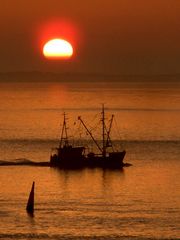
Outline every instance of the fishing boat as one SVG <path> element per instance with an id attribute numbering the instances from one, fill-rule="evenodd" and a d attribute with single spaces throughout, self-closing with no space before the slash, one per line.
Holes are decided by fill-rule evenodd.
<path id="1" fill-rule="evenodd" d="M 128 165 L 123 162 L 126 152 L 125 150 L 121 151 L 115 151 L 113 147 L 113 143 L 110 136 L 114 117 L 114 115 L 111 116 L 110 124 L 109 124 L 108 128 L 105 122 L 105 109 L 103 104 L 102 106 L 102 113 L 101 111 L 102 116 L 101 120 L 102 126 L 102 144 L 99 144 L 99 141 L 97 141 L 80 116 L 77 118 L 80 122 L 93 141 L 97 148 L 99 153 L 91 152 L 87 152 L 87 147 L 83 146 L 74 146 L 71 144 L 69 142 L 67 130 L 66 116 L 64 112 L 64 117 L 60 141 L 58 147 L 54 149 L 50 157 L 50 167 L 57 167 L 66 169 L 87 168 L 107 168 L 116 169 L 121 168 Z M 108 151 L 110 147 L 112 151 Z"/>

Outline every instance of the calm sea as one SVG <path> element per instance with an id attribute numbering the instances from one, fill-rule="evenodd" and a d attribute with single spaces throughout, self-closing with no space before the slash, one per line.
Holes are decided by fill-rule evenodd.
<path id="1" fill-rule="evenodd" d="M 176 83 L 146 84 L 141 82 L 137 83 L 58 83 L 52 82 L 14 83 L 0 83 L 0 238 L 5 240 L 14 239 L 40 239 L 44 240 L 53 239 L 163 239 L 180 239 L 180 123 L 180 85 Z M 108 123 L 111 114 L 115 114 L 112 135 L 115 145 L 119 145 L 127 151 L 125 162 L 131 163 L 133 166 L 118 170 L 87 169 L 76 171 L 66 171 L 54 169 L 47 167 L 23 165 L 28 161 L 39 162 L 47 162 L 52 148 L 57 146 L 63 119 L 62 112 L 67 112 L 70 139 L 77 143 L 90 140 L 77 121 L 77 116 L 81 115 L 82 118 L 99 140 L 100 136 L 99 123 L 102 102 L 106 107 L 107 112 L 106 119 Z M 26 213 L 25 208 L 32 182 L 35 181 L 35 213 L 33 218 Z M 15 163 L 10 167 L 9 163 Z M 15 164 L 21 162 L 20 166 Z"/>

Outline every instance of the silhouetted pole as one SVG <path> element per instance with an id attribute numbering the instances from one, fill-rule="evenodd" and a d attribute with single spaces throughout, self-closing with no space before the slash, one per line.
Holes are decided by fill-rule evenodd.
<path id="1" fill-rule="evenodd" d="M 34 210 L 34 190 L 35 182 L 33 182 L 30 194 L 29 193 L 29 198 L 27 204 L 26 209 L 28 213 L 33 214 Z"/>

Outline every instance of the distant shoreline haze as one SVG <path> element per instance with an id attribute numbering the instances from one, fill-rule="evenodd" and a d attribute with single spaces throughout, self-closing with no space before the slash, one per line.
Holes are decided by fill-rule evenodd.
<path id="1" fill-rule="evenodd" d="M 124 75 L 93 73 L 74 73 L 66 72 L 62 73 L 44 72 L 33 71 L 31 72 L 0 72 L 0 82 L 50 82 L 48 81 L 55 82 L 89 82 L 105 82 L 134 83 L 138 82 L 151 83 L 172 83 L 172 82 L 176 83 L 180 83 L 180 74 L 168 74 L 146 75 Z"/>

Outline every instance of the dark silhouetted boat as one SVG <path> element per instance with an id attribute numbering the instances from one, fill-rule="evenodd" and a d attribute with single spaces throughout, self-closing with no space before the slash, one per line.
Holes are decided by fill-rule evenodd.
<path id="1" fill-rule="evenodd" d="M 101 118 L 102 126 L 102 147 L 99 143 L 94 137 L 90 130 L 89 130 L 80 116 L 79 115 L 78 119 L 92 139 L 100 152 L 97 154 L 93 152 L 86 153 L 87 148 L 84 146 L 74 146 L 69 143 L 67 131 L 66 120 L 66 115 L 64 114 L 63 126 L 62 129 L 59 147 L 54 149 L 55 152 L 51 154 L 50 161 L 50 167 L 57 167 L 66 169 L 87 168 L 85 167 L 92 168 L 105 168 L 118 169 L 130 165 L 123 162 L 124 157 L 127 151 L 114 151 L 113 145 L 110 136 L 114 115 L 112 115 L 108 129 L 105 122 L 105 115 L 104 104 L 102 107 L 102 120 Z M 109 152 L 108 150 L 109 148 L 113 149 Z"/>

